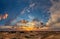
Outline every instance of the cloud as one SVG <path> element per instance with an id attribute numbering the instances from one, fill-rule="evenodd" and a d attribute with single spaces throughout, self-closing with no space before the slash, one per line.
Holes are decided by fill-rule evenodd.
<path id="1" fill-rule="evenodd" d="M 11 24 L 16 23 L 19 18 L 20 20 L 20 15 L 23 16 L 23 14 L 30 13 L 31 12 L 30 9 L 31 11 L 33 7 L 34 9 L 35 3 L 30 3 L 29 6 L 28 6 L 24 8 L 23 9 L 20 13 L 21 14 L 17 16 L 17 18 L 12 21 L 11 20 Z M 27 16 L 30 18 L 27 20 L 35 18 L 32 16 Z"/>
<path id="2" fill-rule="evenodd" d="M 27 8 L 26 7 L 21 11 L 21 15 L 25 13 Z"/>
<path id="3" fill-rule="evenodd" d="M 33 7 L 34 9 L 35 3 L 30 3 L 29 6 L 26 7 L 21 11 L 21 15 L 31 12 L 32 11 L 30 11 Z M 30 15 L 28 17 L 30 18 L 27 20 L 31 19 L 35 18 L 34 17 Z M 19 17 L 18 15 L 17 18 L 16 17 L 15 22 L 18 17 L 19 19 Z"/>
<path id="4" fill-rule="evenodd" d="M 2 20 L 2 15 L 0 15 L 0 20 Z"/>
<path id="5" fill-rule="evenodd" d="M 33 3 L 28 6 L 31 8 L 35 6 L 35 3 Z"/>
<path id="6" fill-rule="evenodd" d="M 57 27 L 59 25 L 60 27 L 59 22 L 60 24 L 60 1 L 57 1 L 51 0 L 52 4 L 52 5 L 49 12 L 51 13 L 50 17 L 47 23 L 46 24 L 51 26 L 55 26 L 55 23 Z"/>
<path id="7" fill-rule="evenodd" d="M 31 15 L 28 15 L 29 19 L 34 19 L 35 17 Z"/>
<path id="8" fill-rule="evenodd" d="M 24 8 L 21 12 L 21 14 L 25 14 L 27 11 L 29 14 L 31 8 L 32 9 L 35 5 L 35 3 L 30 4 L 29 6 Z"/>
<path id="9" fill-rule="evenodd" d="M 7 12 L 5 15 L 4 14 L 2 18 L 4 19 L 7 19 L 8 15 Z"/>
<path id="10" fill-rule="evenodd" d="M 6 12 L 4 15 L 0 15 L 0 20 L 5 19 L 7 19 L 8 15 Z"/>
<path id="11" fill-rule="evenodd" d="M 43 7 L 42 3 L 39 2 L 35 0 L 34 1 L 30 0 L 29 3 L 29 5 L 24 8 L 23 9 L 20 13 L 21 14 L 17 16 L 15 20 L 16 22 L 17 20 L 17 18 L 21 16 L 20 15 L 22 16 L 26 14 L 27 13 L 36 12 L 33 10 L 41 10 L 42 12 L 42 10 L 44 11 L 41 13 L 45 13 L 46 12 L 48 8 L 46 7 L 49 7 L 44 5 Z M 29 16 L 30 19 L 35 18 L 30 16 Z M 29 19 L 28 18 L 28 20 L 29 20 Z"/>

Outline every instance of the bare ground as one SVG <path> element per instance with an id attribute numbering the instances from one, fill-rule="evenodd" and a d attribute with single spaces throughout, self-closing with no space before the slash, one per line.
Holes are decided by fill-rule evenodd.
<path id="1" fill-rule="evenodd" d="M 60 39 L 60 31 L 0 31 L 0 39 Z"/>

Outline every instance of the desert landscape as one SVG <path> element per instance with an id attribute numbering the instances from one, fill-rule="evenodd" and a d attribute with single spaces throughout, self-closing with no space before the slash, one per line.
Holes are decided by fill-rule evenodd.
<path id="1" fill-rule="evenodd" d="M 60 39 L 60 32 L 58 31 L 16 31 L 18 32 L 14 31 L 0 31 L 0 39 Z"/>
<path id="2" fill-rule="evenodd" d="M 60 0 L 0 0 L 0 39 L 60 39 Z"/>

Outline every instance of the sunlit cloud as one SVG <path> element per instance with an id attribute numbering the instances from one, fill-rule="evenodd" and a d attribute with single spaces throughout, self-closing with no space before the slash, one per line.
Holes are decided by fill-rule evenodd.
<path id="1" fill-rule="evenodd" d="M 59 23 L 60 23 L 60 1 L 57 2 L 53 0 L 51 0 L 52 4 L 51 8 L 50 8 L 50 13 L 51 13 L 50 17 L 47 23 L 46 24 L 51 26 L 58 26 L 59 25 L 60 26 Z M 56 24 L 56 25 L 55 25 Z M 58 25 L 57 24 L 58 24 Z"/>
<path id="2" fill-rule="evenodd" d="M 3 19 L 6 19 L 8 16 L 7 12 L 3 17 Z"/>
<path id="3" fill-rule="evenodd" d="M 2 15 L 0 15 L 0 21 L 2 19 Z"/>
<path id="4" fill-rule="evenodd" d="M 5 19 L 7 19 L 8 15 L 7 13 L 3 15 L 0 15 L 0 20 Z"/>

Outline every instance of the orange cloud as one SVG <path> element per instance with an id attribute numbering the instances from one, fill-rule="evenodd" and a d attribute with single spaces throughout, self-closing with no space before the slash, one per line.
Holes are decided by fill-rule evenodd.
<path id="1" fill-rule="evenodd" d="M 0 20 L 5 19 L 7 19 L 8 15 L 7 13 L 3 15 L 0 15 Z"/>
<path id="2" fill-rule="evenodd" d="M 0 21 L 2 19 L 2 15 L 0 15 Z"/>
<path id="3" fill-rule="evenodd" d="M 8 16 L 7 12 L 4 16 L 3 14 L 3 19 L 6 19 Z"/>

